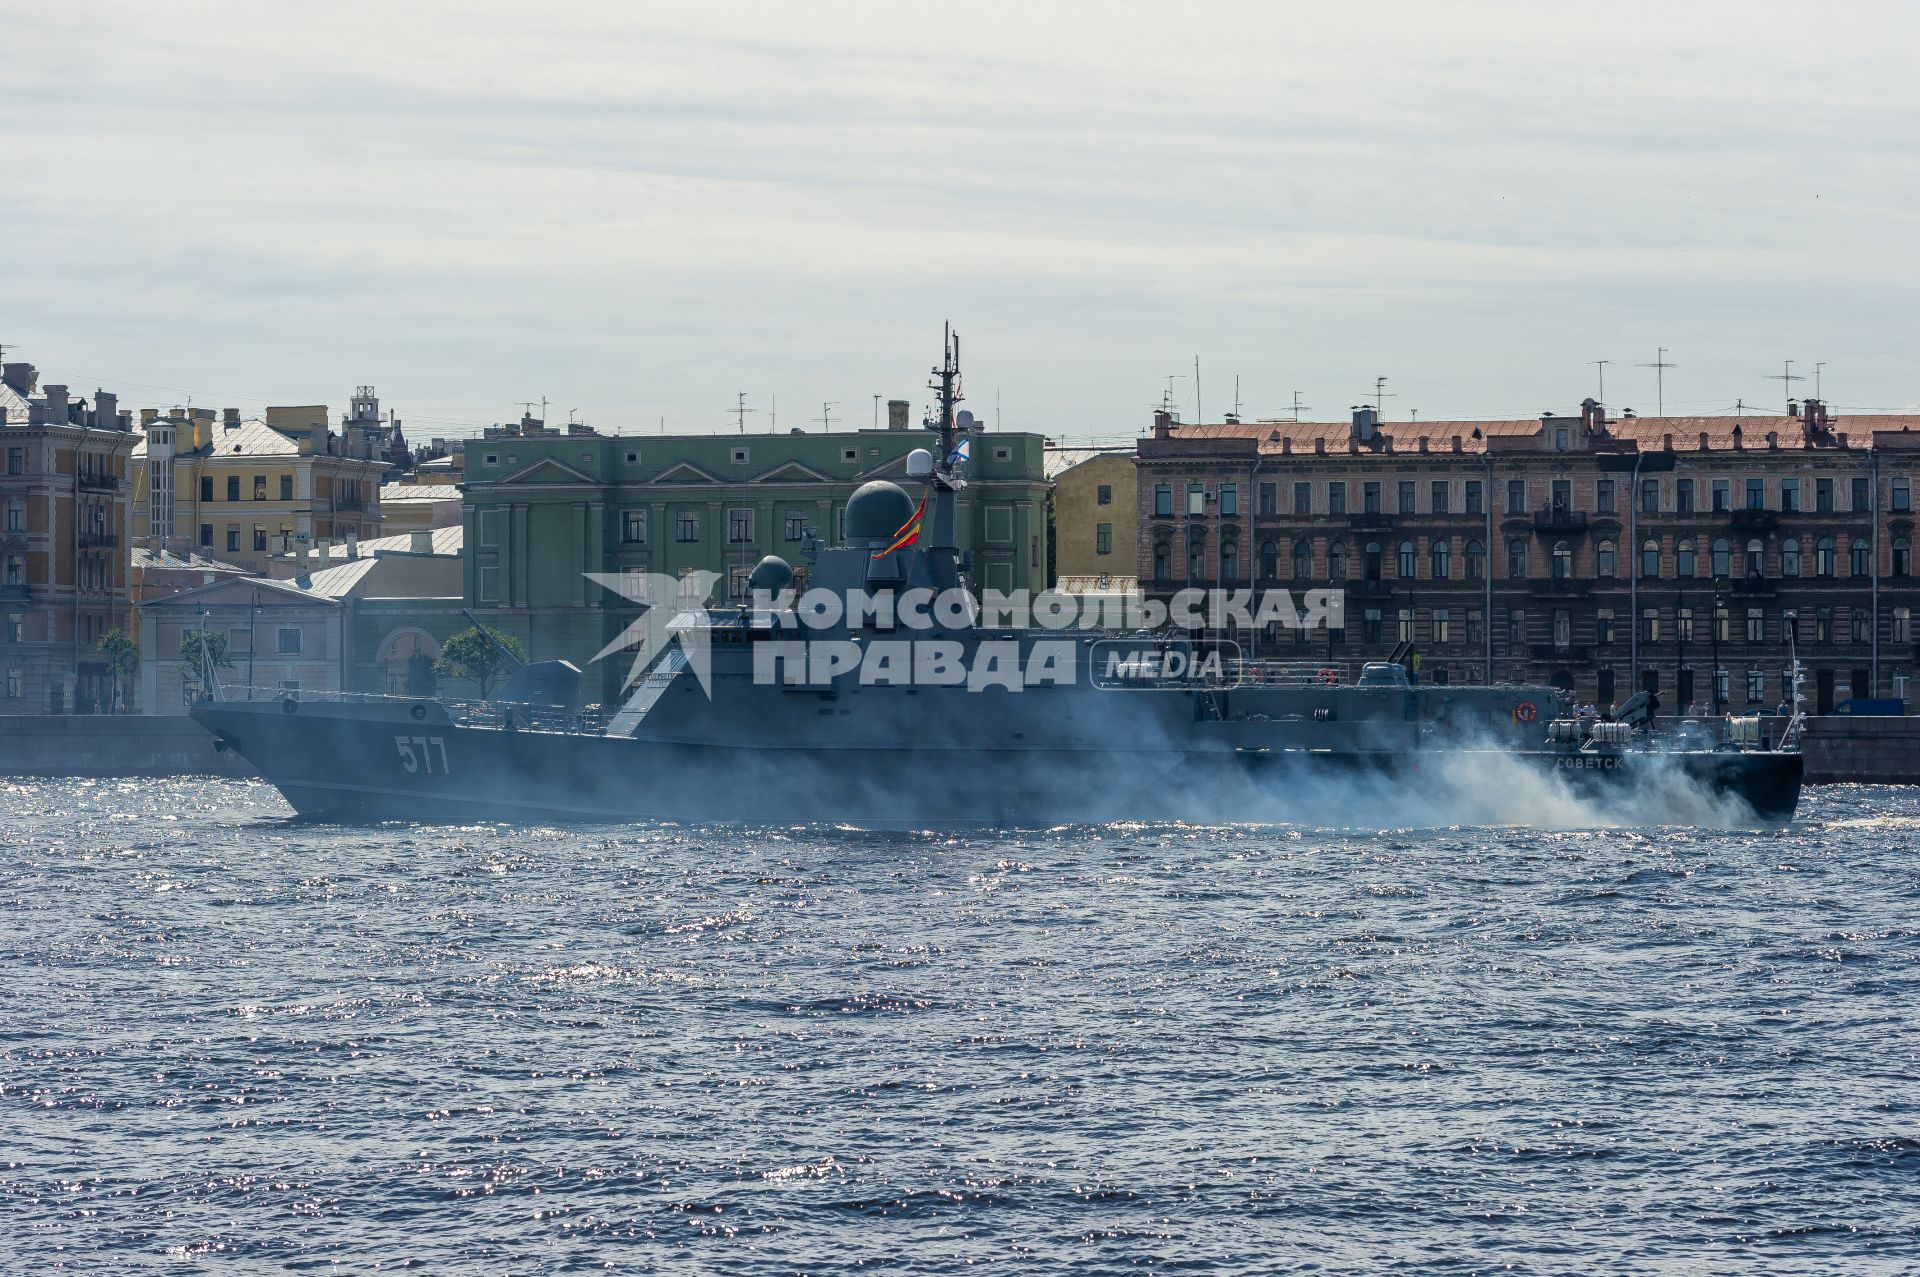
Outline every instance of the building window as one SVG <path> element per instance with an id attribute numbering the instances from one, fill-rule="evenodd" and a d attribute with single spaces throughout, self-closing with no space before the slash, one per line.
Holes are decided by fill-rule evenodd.
<path id="1" fill-rule="evenodd" d="M 293 500 L 293 476 L 284 474 L 279 477 L 279 499 L 284 502 Z"/>
<path id="2" fill-rule="evenodd" d="M 1328 484 L 1328 513 L 1332 515 L 1344 515 L 1346 511 L 1346 484 L 1342 481 L 1333 481 Z"/>
<path id="3" fill-rule="evenodd" d="M 1507 514 L 1521 514 L 1526 512 L 1525 481 L 1516 479 L 1507 482 Z"/>
<path id="4" fill-rule="evenodd" d="M 1815 613 L 1815 621 L 1814 642 L 1823 644 L 1831 642 L 1833 633 L 1833 617 L 1831 608 L 1818 608 Z"/>
<path id="5" fill-rule="evenodd" d="M 1416 575 L 1416 552 L 1413 540 L 1404 540 L 1398 545 L 1397 556 L 1397 574 L 1402 579 L 1414 579 Z"/>
<path id="6" fill-rule="evenodd" d="M 1376 644 L 1382 641 L 1383 618 L 1381 608 L 1369 608 L 1363 612 L 1363 642 Z"/>
<path id="7" fill-rule="evenodd" d="M 1506 576 L 1511 579 L 1523 578 L 1526 574 L 1528 545 L 1524 539 L 1514 538 L 1507 543 L 1507 561 Z"/>
<path id="8" fill-rule="evenodd" d="M 226 483 L 226 501 L 231 502 L 238 502 L 240 498 L 240 481 L 238 476 L 228 476 Z"/>
<path id="9" fill-rule="evenodd" d="M 6 558 L 4 566 L 4 584 L 18 586 L 26 583 L 25 568 L 25 556 L 21 553 L 9 553 Z"/>
<path id="10" fill-rule="evenodd" d="M 1466 513 L 1474 514 L 1483 513 L 1483 493 L 1481 480 L 1469 480 L 1464 482 L 1464 508 Z"/>
<path id="11" fill-rule="evenodd" d="M 1476 539 L 1469 539 L 1464 546 L 1464 560 L 1466 580 L 1482 580 L 1485 575 L 1485 551 L 1481 543 Z"/>
<path id="12" fill-rule="evenodd" d="M 278 626 L 276 630 L 276 653 L 282 655 L 296 655 L 303 653 L 303 630 L 297 626 Z"/>
<path id="13" fill-rule="evenodd" d="M 1596 546 L 1596 567 L 1597 575 L 1604 578 L 1612 578 L 1616 572 L 1616 551 L 1614 542 L 1609 539 L 1602 539 Z"/>
<path id="14" fill-rule="evenodd" d="M 1897 606 L 1892 609 L 1892 625 L 1891 640 L 1896 643 L 1906 643 L 1912 641 L 1911 609 L 1907 606 Z"/>
<path id="15" fill-rule="evenodd" d="M 1263 516 L 1272 516 L 1277 514 L 1277 483 L 1266 482 L 1259 485 L 1258 504 L 1258 513 Z"/>
<path id="16" fill-rule="evenodd" d="M 1782 542 L 1780 571 L 1783 577 L 1798 577 L 1801 573 L 1801 548 L 1798 539 L 1790 538 Z"/>
<path id="17" fill-rule="evenodd" d="M 1746 672 L 1746 698 L 1750 705 L 1762 703 L 1765 699 L 1765 676 L 1762 670 L 1750 667 Z"/>
<path id="18" fill-rule="evenodd" d="M 198 542 L 201 547 L 210 549 L 214 544 L 214 525 L 204 523 L 199 525 L 199 538 Z"/>
<path id="19" fill-rule="evenodd" d="M 1362 513 L 1369 514 L 1381 513 L 1381 483 L 1374 481 L 1363 482 L 1362 503 Z"/>
<path id="20" fill-rule="evenodd" d="M 263 501 L 267 499 L 267 477 L 263 475 L 254 475 L 252 483 L 252 500 L 257 501 Z"/>
<path id="21" fill-rule="evenodd" d="M 1640 577 L 1649 579 L 1658 578 L 1660 574 L 1660 547 L 1657 539 L 1649 539 L 1642 543 Z"/>
<path id="22" fill-rule="evenodd" d="M 214 499 L 214 484 L 212 476 L 202 476 L 199 480 L 199 500 L 204 503 L 211 503 Z"/>
<path id="23" fill-rule="evenodd" d="M 1555 580 L 1569 580 L 1573 574 L 1573 556 L 1570 543 L 1564 540 L 1555 542 L 1552 553 L 1552 575 Z"/>
<path id="24" fill-rule="evenodd" d="M 1730 544 L 1726 538 L 1716 538 L 1711 545 L 1711 573 L 1716 578 L 1724 578 L 1730 575 Z"/>
<path id="25" fill-rule="evenodd" d="M 750 461 L 750 450 L 746 447 L 732 447 L 730 454 L 731 462 L 735 464 L 744 464 Z"/>
<path id="26" fill-rule="evenodd" d="M 1751 643 L 1759 643 L 1765 640 L 1765 630 L 1764 609 L 1751 608 L 1747 610 L 1746 623 L 1746 640 Z"/>
<path id="27" fill-rule="evenodd" d="M 1850 574 L 1855 577 L 1868 577 L 1871 571 L 1871 555 L 1869 543 L 1865 537 L 1855 537 L 1850 546 Z"/>
<path id="28" fill-rule="evenodd" d="M 751 543 L 755 537 L 755 511 L 750 508 L 733 508 L 728 510 L 728 542 L 734 544 Z"/>
<path id="29" fill-rule="evenodd" d="M 1565 512 L 1571 508 L 1571 482 L 1567 480 L 1553 480 L 1551 486 L 1550 504 L 1553 511 L 1558 512 Z"/>
<path id="30" fill-rule="evenodd" d="M 1750 539 L 1745 548 L 1745 574 L 1750 579 L 1758 579 L 1764 576 L 1765 568 L 1765 554 L 1764 545 L 1759 539 Z"/>
<path id="31" fill-rule="evenodd" d="M 1399 514 L 1412 514 L 1416 512 L 1416 486 L 1413 480 L 1403 480 L 1398 483 L 1397 492 L 1397 508 Z"/>
<path id="32" fill-rule="evenodd" d="M 1595 507 L 1597 512 L 1608 514 L 1615 513 L 1615 488 L 1613 479 L 1598 479 L 1595 486 Z"/>
<path id="33" fill-rule="evenodd" d="M 241 533 L 239 526 L 229 524 L 226 529 L 225 544 L 226 550 L 230 552 L 238 552 L 241 547 L 240 541 Z"/>
<path id="34" fill-rule="evenodd" d="M 1430 546 L 1429 556 L 1430 578 L 1437 580 L 1449 579 L 1450 574 L 1450 561 L 1451 555 L 1450 538 L 1434 538 Z"/>
<path id="35" fill-rule="evenodd" d="M 1399 609 L 1397 616 L 1397 640 L 1402 643 L 1411 643 L 1414 639 L 1414 628 L 1415 614 L 1414 609 L 1408 607 Z"/>
<path id="36" fill-rule="evenodd" d="M 1722 643 L 1730 642 L 1730 621 L 1729 610 L 1724 606 L 1716 605 L 1713 612 L 1713 631 L 1715 640 Z"/>
<path id="37" fill-rule="evenodd" d="M 25 532 L 25 497 L 11 497 L 6 500 L 5 511 L 5 530 L 11 532 Z"/>
<path id="38" fill-rule="evenodd" d="M 1466 611 L 1465 633 L 1464 637 L 1467 644 L 1478 645 L 1484 642 L 1484 614 L 1478 607 Z"/>
<path id="39" fill-rule="evenodd" d="M 1693 611 L 1691 607 L 1682 605 L 1676 609 L 1676 639 L 1683 643 L 1689 643 L 1694 639 Z"/>
<path id="40" fill-rule="evenodd" d="M 629 511 L 621 512 L 621 538 L 623 543 L 634 545 L 645 545 L 647 540 L 647 517 L 644 511 Z"/>
<path id="41" fill-rule="evenodd" d="M 1689 579 L 1697 575 L 1697 566 L 1694 542 L 1690 539 L 1682 539 L 1676 546 L 1676 576 L 1681 579 Z"/>
<path id="42" fill-rule="evenodd" d="M 1011 452 L 1010 448 L 1004 447 L 996 447 L 993 451 L 993 459 L 997 462 L 1006 462 L 1011 460 Z"/>
<path id="43" fill-rule="evenodd" d="M 1750 510 L 1763 510 L 1765 506 L 1765 484 L 1763 479 L 1757 478 L 1749 478 L 1746 482 L 1746 508 Z"/>
<path id="44" fill-rule="evenodd" d="M 10 475 L 22 475 L 26 473 L 26 459 L 24 447 L 8 447 L 6 455 L 6 473 Z"/>
<path id="45" fill-rule="evenodd" d="M 1206 535 L 1204 528 L 1198 525 L 1189 525 L 1187 535 L 1186 573 L 1189 580 L 1197 579 L 1205 579 Z"/>
<path id="46" fill-rule="evenodd" d="M 626 464 L 631 465 L 635 465 L 639 463 L 640 459 L 640 454 L 638 451 L 630 450 L 625 453 L 624 459 Z"/>
<path id="47" fill-rule="evenodd" d="M 1910 574 L 1911 562 L 1910 540 L 1904 536 L 1893 538 L 1891 544 L 1891 576 L 1904 578 Z"/>
<path id="48" fill-rule="evenodd" d="M 804 538 L 805 524 L 804 514 L 797 512 L 788 512 L 785 517 L 784 524 L 784 540 L 790 543 L 800 542 Z"/>
<path id="49" fill-rule="evenodd" d="M 1096 527 L 1096 553 L 1100 555 L 1109 555 L 1112 551 L 1112 523 L 1098 523 Z"/>
<path id="50" fill-rule="evenodd" d="M 1569 431 L 1564 427 L 1557 427 L 1555 431 L 1555 450 L 1566 451 L 1569 446 Z"/>
<path id="51" fill-rule="evenodd" d="M 1683 513 L 1692 513 L 1694 509 L 1694 481 L 1688 477 L 1676 480 L 1676 500 L 1675 504 L 1676 512 Z"/>
<path id="52" fill-rule="evenodd" d="M 1868 512 L 1870 508 L 1869 489 L 1869 480 L 1865 477 L 1854 477 L 1851 481 L 1851 503 L 1850 508 L 1853 512 L 1860 513 Z"/>
<path id="53" fill-rule="evenodd" d="M 1640 512 L 1645 513 L 1658 513 L 1659 507 L 1659 480 L 1648 479 L 1641 481 L 1640 496 Z"/>
<path id="54" fill-rule="evenodd" d="M 1724 668 L 1716 668 L 1713 672 L 1713 678 L 1716 713 L 1723 706 L 1730 702 L 1729 679 L 1729 671 Z"/>
<path id="55" fill-rule="evenodd" d="M 1220 573 L 1222 581 L 1229 582 L 1237 580 L 1239 575 L 1239 567 L 1237 553 L 1237 541 L 1230 537 L 1223 539 L 1220 551 Z M 1037 566 L 1037 539 L 1035 540 L 1036 556 L 1035 566 Z"/>
<path id="56" fill-rule="evenodd" d="M 1727 512 L 1730 508 L 1730 480 L 1722 478 L 1711 479 L 1711 511 L 1715 513 Z"/>
<path id="57" fill-rule="evenodd" d="M 252 548 L 254 552 L 264 552 L 268 549 L 266 529 L 261 524 L 252 526 Z"/>
<path id="58" fill-rule="evenodd" d="M 1096 492 L 1096 504 L 1103 506 L 1110 505 L 1112 501 L 1112 490 L 1111 485 L 1097 485 Z"/>
<path id="59" fill-rule="evenodd" d="M 1571 646 L 1572 626 L 1570 611 L 1558 608 L 1553 615 L 1553 644 L 1557 651 L 1564 652 Z"/>
<path id="60" fill-rule="evenodd" d="M 1155 542 L 1153 550 L 1153 567 L 1154 579 L 1158 581 L 1168 581 L 1171 577 L 1171 553 L 1170 544 L 1163 540 Z"/>
<path id="61" fill-rule="evenodd" d="M 1525 614 L 1523 610 L 1515 609 L 1507 612 L 1507 631 L 1506 640 L 1508 655 L 1518 655 L 1525 641 Z"/>
<path id="62" fill-rule="evenodd" d="M 1328 552 L 1329 560 L 1329 577 L 1333 580 L 1344 580 L 1347 575 L 1347 550 L 1345 542 L 1336 540 L 1330 544 Z"/>
<path id="63" fill-rule="evenodd" d="M 843 448 L 841 454 L 843 462 L 848 463 L 858 462 L 858 452 L 857 448 L 849 447 Z"/>
<path id="64" fill-rule="evenodd" d="M 1780 508 L 1782 512 L 1789 513 L 1799 512 L 1799 483 L 1797 479 L 1787 478 L 1780 481 Z"/>
<path id="65" fill-rule="evenodd" d="M 676 542 L 686 543 L 699 542 L 699 517 L 696 512 L 675 512 Z"/>
<path id="66" fill-rule="evenodd" d="M 1643 625 L 1643 639 L 1648 642 L 1659 642 L 1659 614 L 1657 609 L 1650 608 L 1643 611 L 1642 615 Z"/>
<path id="67" fill-rule="evenodd" d="M 1188 485 L 1187 490 L 1186 513 L 1190 516 L 1205 515 L 1206 493 L 1204 484 L 1196 482 Z"/>
<path id="68" fill-rule="evenodd" d="M 1450 610 L 1445 608 L 1434 608 L 1432 615 L 1432 640 L 1436 645 L 1451 643 Z"/>
<path id="69" fill-rule="evenodd" d="M 1595 640 L 1597 645 L 1606 646 L 1613 642 L 1614 615 L 1612 609 L 1599 609 L 1596 614 L 1595 625 Z"/>
<path id="70" fill-rule="evenodd" d="M 1818 478 L 1816 482 L 1816 511 L 1822 513 L 1831 513 L 1834 508 L 1834 495 L 1833 480 L 1829 478 Z"/>
<path id="71" fill-rule="evenodd" d="M 1437 514 L 1447 513 L 1449 505 L 1448 483 L 1444 481 L 1432 481 L 1430 488 L 1431 512 Z"/>
<path id="72" fill-rule="evenodd" d="M 1264 580 L 1273 580 L 1277 578 L 1278 570 L 1278 553 L 1277 544 L 1273 541 L 1269 540 L 1262 543 L 1259 552 L 1259 575 Z"/>
<path id="73" fill-rule="evenodd" d="M 1830 536 L 1817 539 L 1815 551 L 1815 575 L 1819 577 L 1831 578 L 1835 571 L 1835 542 Z"/>
<path id="74" fill-rule="evenodd" d="M 1238 492 L 1236 484 L 1221 484 L 1219 491 L 1219 514 L 1224 517 L 1238 517 Z"/>
<path id="75" fill-rule="evenodd" d="M 1172 488 L 1170 484 L 1163 483 L 1155 485 L 1154 512 L 1155 516 L 1171 516 L 1173 511 L 1172 500 Z"/>
<path id="76" fill-rule="evenodd" d="M 1293 580 L 1306 581 L 1311 575 L 1311 551 L 1309 542 L 1304 539 L 1294 539 L 1291 551 L 1291 567 Z"/>
<path id="77" fill-rule="evenodd" d="M 1911 511 L 1911 496 L 1910 479 L 1903 477 L 1897 477 L 1892 480 L 1892 511 L 1898 513 L 1906 513 Z"/>

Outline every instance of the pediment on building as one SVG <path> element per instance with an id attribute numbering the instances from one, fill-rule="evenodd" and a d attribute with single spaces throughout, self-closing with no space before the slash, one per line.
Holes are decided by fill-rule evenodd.
<path id="1" fill-rule="evenodd" d="M 716 476 L 688 462 L 679 462 L 655 477 L 651 482 L 658 483 L 712 484 L 720 482 Z"/>
<path id="2" fill-rule="evenodd" d="M 785 482 L 831 482 L 831 477 L 798 461 L 789 460 L 754 478 L 753 482 L 760 483 Z"/>
<path id="3" fill-rule="evenodd" d="M 543 458 L 501 481 L 508 485 L 593 484 L 599 482 L 584 472 L 552 458 Z"/>

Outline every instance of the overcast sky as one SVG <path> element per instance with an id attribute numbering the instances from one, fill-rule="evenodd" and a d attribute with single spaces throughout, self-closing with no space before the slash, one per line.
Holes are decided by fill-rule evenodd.
<path id="1" fill-rule="evenodd" d="M 945 318 L 965 335 L 966 386 L 976 413 L 1060 437 L 1132 436 L 1168 385 L 1191 418 L 1197 355 L 1206 418 L 1230 408 L 1235 374 L 1248 415 L 1288 415 L 1295 389 L 1314 417 L 1341 417 L 1386 374 L 1388 417 L 1523 416 L 1578 404 L 1605 358 L 1608 404 L 1653 413 L 1655 348 L 1669 347 L 1668 411 L 1783 405 L 1780 360 L 1826 361 L 1826 397 L 1840 409 L 1900 408 L 1920 399 L 1915 320 L 1920 194 L 1916 7 L 1902 4 L 1348 4 L 906 3 L 119 5 L 0 0 L 0 338 L 55 380 L 119 391 L 128 405 L 326 403 L 341 411 L 355 383 L 372 382 L 415 434 L 469 431 L 542 397 L 608 431 L 726 430 L 736 390 L 749 394 L 749 430 L 818 425 L 826 400 L 839 428 L 870 424 L 875 392 L 921 403 Z"/>

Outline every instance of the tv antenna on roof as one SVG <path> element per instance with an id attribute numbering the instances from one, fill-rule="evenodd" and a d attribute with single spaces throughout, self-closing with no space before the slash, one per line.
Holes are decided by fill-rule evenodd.
<path id="1" fill-rule="evenodd" d="M 1295 423 L 1301 420 L 1300 414 L 1304 410 L 1309 410 L 1300 403 L 1301 392 L 1295 389 L 1292 393 L 1292 419 Z"/>
<path id="2" fill-rule="evenodd" d="M 1782 380 L 1787 400 L 1791 402 L 1793 396 L 1791 390 L 1791 382 L 1799 380 L 1805 380 L 1804 376 L 1791 373 L 1791 366 L 1794 361 L 1790 359 L 1783 361 L 1783 374 L 1769 375 L 1768 379 Z"/>
<path id="3" fill-rule="evenodd" d="M 819 420 L 825 428 L 825 432 L 830 433 L 833 419 L 830 412 L 831 408 L 837 405 L 838 401 L 823 403 L 823 415 Z"/>
<path id="4" fill-rule="evenodd" d="M 739 434 L 744 434 L 745 422 L 745 416 L 758 411 L 747 408 L 745 403 L 746 397 L 746 391 L 736 392 L 736 406 L 732 413 L 737 418 Z"/>
<path id="5" fill-rule="evenodd" d="M 1184 379 L 1183 375 L 1175 374 L 1166 374 L 1167 388 L 1160 406 L 1161 410 L 1170 414 L 1174 411 L 1173 390 L 1175 380 Z"/>
<path id="6" fill-rule="evenodd" d="M 1385 376 L 1379 376 L 1375 378 L 1376 386 L 1374 394 L 1375 400 L 1376 416 L 1383 414 L 1383 401 L 1385 397 L 1398 397 L 1393 392 L 1384 392 L 1384 386 L 1389 379 Z"/>
<path id="7" fill-rule="evenodd" d="M 1667 352 L 1667 347 L 1657 347 L 1656 362 L 1639 366 L 1656 369 L 1657 401 L 1657 416 L 1664 417 L 1664 400 L 1663 377 L 1665 369 L 1677 367 L 1676 364 L 1665 361 L 1664 356 Z"/>
<path id="8" fill-rule="evenodd" d="M 1598 369 L 1598 399 L 1603 405 L 1605 401 L 1604 384 L 1604 367 L 1613 361 L 1603 359 L 1591 361 Z"/>
<path id="9" fill-rule="evenodd" d="M 1821 374 L 1826 361 L 1817 361 L 1814 366 L 1816 370 L 1814 376 L 1816 384 L 1816 399 L 1821 399 Z M 5 347 L 0 347 L 0 351 L 4 351 Z"/>

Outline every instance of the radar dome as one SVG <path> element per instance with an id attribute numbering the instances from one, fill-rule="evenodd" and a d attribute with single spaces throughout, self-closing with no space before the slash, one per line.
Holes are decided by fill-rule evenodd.
<path id="1" fill-rule="evenodd" d="M 845 534 L 849 542 L 866 541 L 891 542 L 915 511 L 915 503 L 905 490 L 891 482 L 876 479 L 864 485 L 853 494 L 846 507 Z"/>
<path id="2" fill-rule="evenodd" d="M 928 449 L 915 448 L 906 457 L 905 470 L 909 478 L 923 481 L 933 474 L 933 455 Z"/>
<path id="3" fill-rule="evenodd" d="M 792 583 L 793 571 L 790 565 L 778 556 L 765 556 L 754 568 L 748 578 L 748 589 L 756 591 L 762 591 L 772 594 L 785 589 Z"/>

